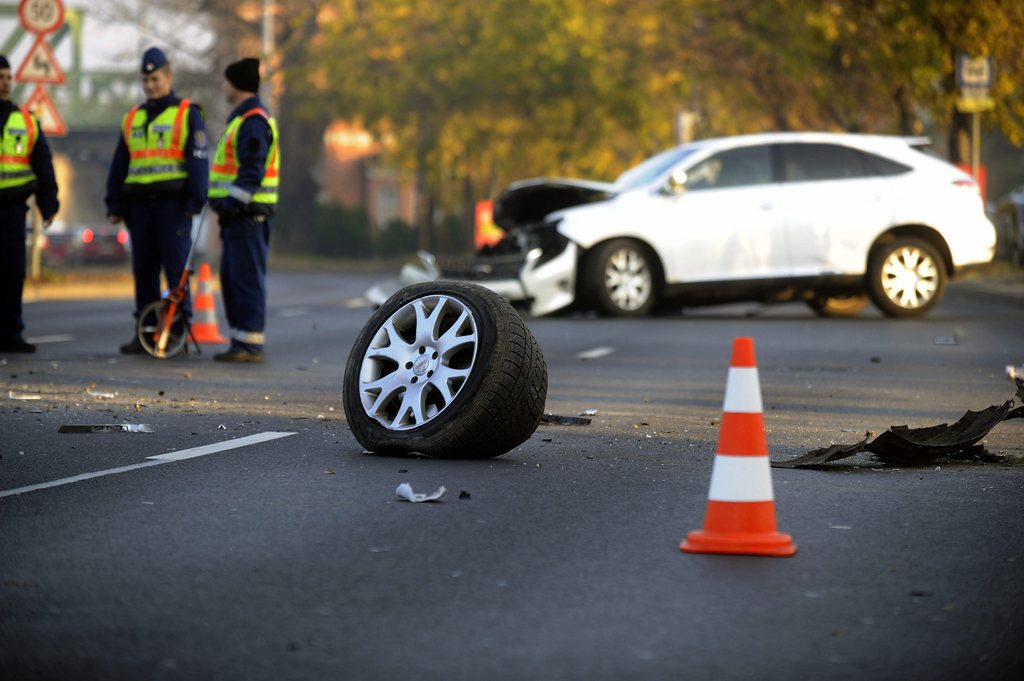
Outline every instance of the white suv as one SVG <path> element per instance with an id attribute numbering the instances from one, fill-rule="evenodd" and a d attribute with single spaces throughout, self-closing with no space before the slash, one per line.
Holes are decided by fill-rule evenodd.
<path id="1" fill-rule="evenodd" d="M 508 233 L 502 243 L 482 251 L 470 264 L 446 266 L 428 262 L 429 277 L 468 278 L 528 305 L 535 316 L 577 305 L 615 316 L 638 316 L 667 305 L 687 306 L 739 301 L 777 302 L 803 300 L 821 315 L 855 315 L 870 300 L 890 317 L 922 316 L 941 299 L 947 279 L 969 266 L 991 261 L 997 239 L 973 179 L 953 166 L 914 148 L 926 139 L 829 133 L 769 133 L 704 140 L 670 149 L 625 172 L 613 184 L 542 178 L 513 183 L 495 203 L 495 221 Z"/>

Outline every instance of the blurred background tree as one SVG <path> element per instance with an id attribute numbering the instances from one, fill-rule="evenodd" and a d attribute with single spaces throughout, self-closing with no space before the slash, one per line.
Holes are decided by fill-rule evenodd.
<path id="1" fill-rule="evenodd" d="M 239 56 L 268 53 L 269 90 L 281 127 L 284 182 L 278 232 L 289 247 L 316 249 L 324 132 L 333 120 L 358 122 L 385 144 L 383 162 L 412 178 L 417 188 L 416 242 L 421 248 L 460 239 L 442 233 L 461 223 L 464 248 L 469 248 L 474 202 L 497 194 L 508 181 L 544 175 L 610 180 L 646 156 L 677 143 L 683 134 L 701 137 L 773 130 L 827 130 L 932 136 L 935 149 L 955 162 L 967 162 L 968 117 L 956 112 L 955 59 L 960 52 L 993 57 L 995 111 L 983 115 L 985 139 L 1024 145 L 1024 3 L 1000 0 L 526 0 L 167 0 L 166 6 L 207 24 L 217 37 L 207 55 L 211 79 L 218 83 L 224 65 Z M 1024 182 L 1018 150 L 1005 145 L 986 154 L 991 196 Z M 208 107 L 211 133 L 220 132 L 226 112 L 219 103 Z M 679 126 L 682 112 L 694 126 Z"/>

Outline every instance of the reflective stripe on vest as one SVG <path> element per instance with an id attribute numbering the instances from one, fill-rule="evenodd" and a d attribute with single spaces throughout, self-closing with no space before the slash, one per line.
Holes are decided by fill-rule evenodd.
<path id="1" fill-rule="evenodd" d="M 265 110 L 257 107 L 237 116 L 230 121 L 218 144 L 211 168 L 208 198 L 219 198 L 234 197 L 245 203 L 253 202 L 273 205 L 278 202 L 278 190 L 280 161 L 278 151 L 278 133 L 275 119 Z M 244 120 L 255 115 L 260 116 L 266 120 L 271 129 L 272 137 L 264 172 L 264 176 L 257 191 L 252 195 L 235 185 L 239 169 L 237 161 L 237 134 Z"/>
<path id="2" fill-rule="evenodd" d="M 187 179 L 185 151 L 189 133 L 188 114 L 190 100 L 184 98 L 179 104 L 169 106 L 151 121 L 145 120 L 136 121 L 141 104 L 134 107 L 123 117 L 122 132 L 130 157 L 127 176 L 125 180 L 126 184 L 146 184 Z"/>
<path id="3" fill-rule="evenodd" d="M 3 128 L 2 146 L 0 146 L 0 190 L 27 185 L 37 179 L 31 167 L 30 158 L 38 136 L 38 123 L 26 108 L 20 107 L 11 112 Z"/>

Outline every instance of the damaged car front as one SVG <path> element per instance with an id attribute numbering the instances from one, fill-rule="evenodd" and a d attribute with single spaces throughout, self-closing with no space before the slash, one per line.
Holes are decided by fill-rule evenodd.
<path id="1" fill-rule="evenodd" d="M 472 281 L 494 291 L 516 305 L 526 307 L 533 316 L 549 314 L 570 306 L 576 299 L 576 271 L 579 253 L 578 246 L 559 231 L 563 210 L 583 205 L 606 201 L 616 195 L 612 185 L 607 183 L 557 178 L 535 178 L 510 184 L 494 203 L 494 221 L 505 233 L 496 244 L 483 246 L 473 257 L 465 259 L 438 258 L 422 250 L 418 255 L 419 262 L 405 264 L 398 279 L 377 283 L 366 294 L 372 304 L 379 305 L 400 288 L 419 282 L 442 279 Z"/>

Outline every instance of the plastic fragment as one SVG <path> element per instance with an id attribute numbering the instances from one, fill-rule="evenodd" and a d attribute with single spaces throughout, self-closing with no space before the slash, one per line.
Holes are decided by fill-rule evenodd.
<path id="1" fill-rule="evenodd" d="M 141 433 L 151 433 L 155 432 L 151 426 L 147 424 L 129 424 L 94 424 L 90 425 L 86 424 L 61 425 L 58 430 L 59 433 L 93 433 L 116 432 Z"/>
<path id="2" fill-rule="evenodd" d="M 402 499 L 413 503 L 436 501 L 440 500 L 446 491 L 444 486 L 439 487 L 435 492 L 431 494 L 415 493 L 409 483 L 401 483 L 396 489 L 395 493 Z"/>
<path id="3" fill-rule="evenodd" d="M 593 419 L 586 417 L 566 416 L 562 415 L 548 414 L 542 414 L 541 423 L 557 425 L 590 425 Z"/>
<path id="4" fill-rule="evenodd" d="M 906 425 L 892 426 L 872 441 L 868 432 L 864 439 L 852 445 L 836 445 L 811 451 L 800 457 L 786 461 L 774 461 L 771 466 L 787 468 L 811 467 L 846 458 L 865 451 L 874 454 L 875 458 L 889 465 L 932 465 L 938 457 L 947 457 L 988 461 L 1000 461 L 999 457 L 988 455 L 979 443 L 999 422 L 1024 417 L 1024 406 L 1015 406 L 1012 398 L 1001 405 L 993 405 L 980 411 L 968 411 L 954 423 L 912 429 Z M 1016 391 L 1015 398 L 1024 405 L 1024 379 L 1015 377 Z"/>
<path id="5" fill-rule="evenodd" d="M 9 398 L 16 400 L 40 400 L 42 396 L 37 394 L 19 393 L 10 389 L 9 394 Z"/>

